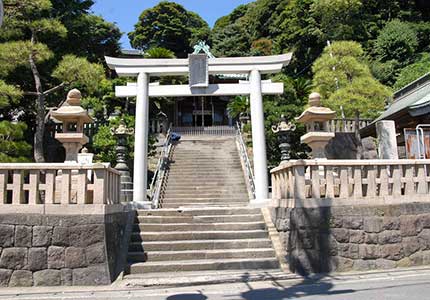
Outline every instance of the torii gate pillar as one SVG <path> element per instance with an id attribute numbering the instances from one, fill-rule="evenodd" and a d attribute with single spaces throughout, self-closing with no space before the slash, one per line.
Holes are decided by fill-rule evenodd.
<path id="1" fill-rule="evenodd" d="M 149 75 L 142 72 L 138 74 L 137 81 L 136 115 L 135 120 L 135 137 L 134 172 L 133 201 L 140 206 L 146 207 L 150 207 L 151 205 L 147 198 L 147 190 L 148 150 L 148 131 L 149 109 Z"/>
<path id="2" fill-rule="evenodd" d="M 268 173 L 267 164 L 266 143 L 265 138 L 264 117 L 261 78 L 261 74 L 256 68 L 250 72 L 250 99 L 251 113 L 252 133 L 254 173 L 255 179 L 255 201 L 262 201 L 268 199 Z"/>

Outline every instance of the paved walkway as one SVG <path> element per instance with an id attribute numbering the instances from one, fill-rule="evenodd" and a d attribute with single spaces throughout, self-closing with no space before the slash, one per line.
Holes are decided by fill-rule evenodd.
<path id="1" fill-rule="evenodd" d="M 149 289 L 119 290 L 114 287 L 99 287 L 95 288 L 83 287 L 53 288 L 0 289 L 0 299 L 11 299 L 26 300 L 30 299 L 45 300 L 62 299 L 123 300 L 127 299 L 138 300 L 207 300 L 261 300 L 265 299 L 276 300 L 290 299 L 319 300 L 327 299 L 334 300 L 405 300 L 421 300 L 430 298 L 430 268 L 418 268 L 389 272 L 371 272 L 322 277 L 316 277 L 306 280 L 271 281 L 248 283 L 213 285 L 165 289 Z"/>

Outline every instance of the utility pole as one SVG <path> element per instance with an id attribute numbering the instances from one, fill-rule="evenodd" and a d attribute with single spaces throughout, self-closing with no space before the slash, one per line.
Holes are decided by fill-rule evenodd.
<path id="1" fill-rule="evenodd" d="M 0 0 L 0 27 L 2 26 L 4 15 L 4 11 L 3 2 L 4 1 Z"/>
<path id="2" fill-rule="evenodd" d="M 333 54 L 333 53 L 331 49 L 331 43 L 328 39 L 327 42 L 327 44 L 330 50 L 330 54 L 329 54 L 332 59 L 334 57 Z M 335 77 L 336 89 L 337 91 L 339 88 L 339 81 L 337 77 Z M 332 69 L 335 73 L 336 69 L 336 66 L 334 65 Z"/>

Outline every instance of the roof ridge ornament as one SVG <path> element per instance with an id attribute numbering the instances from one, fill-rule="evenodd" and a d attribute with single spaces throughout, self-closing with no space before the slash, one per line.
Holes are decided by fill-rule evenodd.
<path id="1" fill-rule="evenodd" d="M 203 51 L 208 57 L 209 58 L 215 58 L 215 56 L 211 53 L 210 48 L 210 46 L 206 44 L 206 42 L 202 40 L 199 40 L 197 44 L 194 47 L 193 45 L 194 52 L 191 54 L 198 54 L 202 52 Z"/>

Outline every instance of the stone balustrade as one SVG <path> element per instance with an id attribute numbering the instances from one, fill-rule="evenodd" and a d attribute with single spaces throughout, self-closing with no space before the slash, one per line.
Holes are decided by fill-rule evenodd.
<path id="1" fill-rule="evenodd" d="M 29 164 L 7 163 L 0 165 L 0 213 L 67 214 L 74 214 L 78 213 L 87 214 L 109 213 L 120 204 L 120 173 L 106 164 L 94 164 L 86 165 L 57 163 L 59 164 Z"/>
<path id="2" fill-rule="evenodd" d="M 366 127 L 372 123 L 372 120 L 368 119 L 359 119 L 357 125 L 357 120 L 355 119 L 333 119 L 335 120 L 328 121 L 326 125 L 329 132 L 339 132 L 352 133 L 356 131 L 356 128 L 361 129 Z"/>
<path id="3" fill-rule="evenodd" d="M 272 197 L 274 207 L 310 207 L 356 205 L 376 205 L 397 204 L 417 202 L 430 202 L 430 160 L 298 160 L 284 163 L 271 171 L 272 177 Z"/>

